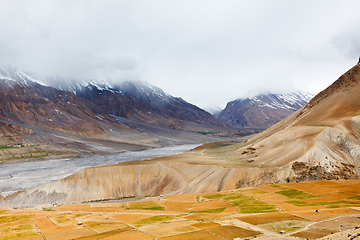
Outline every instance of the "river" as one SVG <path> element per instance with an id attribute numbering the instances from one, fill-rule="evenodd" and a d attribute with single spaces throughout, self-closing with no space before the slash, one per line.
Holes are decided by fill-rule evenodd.
<path id="1" fill-rule="evenodd" d="M 128 151 L 116 154 L 108 155 L 96 155 L 88 157 L 78 158 L 49 160 L 29 162 L 4 165 L 0 165 L 0 194 L 4 197 L 17 191 L 34 187 L 44 183 L 60 179 L 75 173 L 84 168 L 92 167 L 115 164 L 119 162 L 141 160 L 145 160 L 150 158 L 178 154 L 193 149 L 199 145 L 181 145 L 179 146 L 175 146 L 137 151 L 132 152 Z"/>

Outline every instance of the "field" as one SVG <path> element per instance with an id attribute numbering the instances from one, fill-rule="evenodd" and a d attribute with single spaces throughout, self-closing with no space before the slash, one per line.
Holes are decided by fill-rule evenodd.
<path id="1" fill-rule="evenodd" d="M 20 145 L 18 146 L 0 146 L 0 162 L 2 161 L 17 160 L 31 159 L 36 158 L 41 158 L 49 156 L 49 153 L 48 153 L 41 148 L 36 146 L 29 146 L 25 147 Z"/>
<path id="2" fill-rule="evenodd" d="M 198 239 L 209 239 L 220 240 L 237 238 L 276 239 L 317 239 L 328 236 L 335 236 L 339 233 L 349 231 L 357 231 L 360 235 L 360 181 L 356 180 L 341 181 L 321 181 L 268 185 L 214 193 L 172 195 L 160 197 L 150 197 L 142 201 L 119 203 L 109 203 L 73 204 L 56 206 L 43 206 L 32 209 L 22 209 L 0 208 L 0 240 L 21 239 L 33 240 L 44 239 L 68 239 L 89 240 L 102 239 L 106 240 L 117 239 L 163 240 Z"/>

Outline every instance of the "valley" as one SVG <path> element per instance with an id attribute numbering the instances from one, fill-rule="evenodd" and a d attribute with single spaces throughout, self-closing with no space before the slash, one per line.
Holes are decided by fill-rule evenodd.
<path id="1" fill-rule="evenodd" d="M 125 151 L 117 154 L 95 155 L 77 158 L 53 159 L 38 161 L 33 161 L 21 163 L 1 164 L 0 179 L 0 193 L 5 197 L 19 191 L 30 188 L 52 181 L 60 179 L 73 174 L 85 168 L 115 164 L 119 162 L 134 161 L 144 160 L 156 157 L 178 154 L 196 147 L 198 145 L 182 145 L 176 146 L 150 149 L 139 151 Z"/>
<path id="2" fill-rule="evenodd" d="M 357 139 L 357 116 L 356 112 L 340 115 L 335 109 L 343 110 L 346 103 L 355 99 L 356 89 L 350 85 L 358 86 L 359 70 L 359 65 L 356 65 L 336 81 L 330 87 L 319 94 L 306 106 L 279 123 L 243 142 L 233 141 L 209 143 L 182 154 L 151 159 L 139 162 L 130 162 L 96 168 L 84 169 L 73 175 L 26 190 L 5 200 L 9 204 L 16 204 L 24 206 L 32 206 L 37 204 L 78 202 L 134 196 L 140 197 L 163 194 L 196 193 L 207 191 L 220 191 L 249 186 L 253 186 L 278 182 L 295 182 L 307 180 L 323 180 L 358 179 L 358 153 L 357 149 L 360 145 Z M 123 118 L 115 117 L 122 125 L 140 131 L 145 128 L 147 133 L 159 133 L 158 127 L 133 122 Z M 320 115 L 313 109 L 326 108 L 330 104 L 336 117 L 331 117 L 331 110 Z M 336 95 L 343 95 L 352 100 L 346 100 Z M 353 110 L 360 111 L 354 104 Z M 167 131 L 162 131 L 166 138 Z M 214 137 L 206 135 L 202 137 Z M 198 135 L 194 138 L 199 140 Z"/>
<path id="3" fill-rule="evenodd" d="M 85 1 L 1 1 L 0 26 L 0 240 L 298 240 L 360 240 L 360 70 L 359 1 L 235 1 L 145 1 Z"/>
<path id="4" fill-rule="evenodd" d="M 160 216 L 162 224 L 179 228 L 193 229 L 188 231 L 173 230 L 167 235 L 161 235 L 155 227 L 138 233 L 138 227 L 147 229 L 147 225 L 139 220 L 133 225 L 127 225 L 130 236 L 139 234 L 146 239 L 178 239 L 177 233 L 196 239 L 213 237 L 222 239 L 236 236 L 274 238 L 284 235 L 284 239 L 301 238 L 314 239 L 340 231 L 333 229 L 321 231 L 314 230 L 312 226 L 321 225 L 323 220 L 341 219 L 342 223 L 347 224 L 345 215 L 350 214 L 352 220 L 357 213 L 357 187 L 360 141 L 358 117 L 360 110 L 357 100 L 360 76 L 358 63 L 326 89 L 313 98 L 309 103 L 281 121 L 261 132 L 259 128 L 234 128 L 213 118 L 207 119 L 207 114 L 192 106 L 189 115 L 179 118 L 167 111 L 179 103 L 179 113 L 184 110 L 182 101 L 174 105 L 168 98 L 170 105 L 161 110 L 156 99 L 153 111 L 146 112 L 141 106 L 136 115 L 117 114 L 112 106 L 105 113 L 90 107 L 97 104 L 70 93 L 61 94 L 60 98 L 78 98 L 85 104 L 80 108 L 61 104 L 56 108 L 67 114 L 66 119 L 53 117 L 44 126 L 27 120 L 21 121 L 9 111 L 2 121 L 7 128 L 14 128 L 13 137 L 22 136 L 20 147 L 10 146 L 4 156 L 14 155 L 13 160 L 2 160 L 4 185 L 0 206 L 27 209 L 42 206 L 63 206 L 71 212 L 72 207 L 83 209 L 89 204 L 109 201 L 117 205 L 116 211 L 125 211 L 127 215 L 114 225 L 124 224 L 135 216 L 128 215 L 134 210 L 146 210 L 161 211 L 181 204 L 177 202 L 166 203 L 161 197 L 191 196 L 197 200 L 186 210 L 190 215 L 173 210 L 178 215 Z M 183 223 L 183 221 L 198 221 L 196 214 L 213 214 L 212 218 L 225 217 L 225 222 L 216 222 L 214 232 Z M 269 218 L 282 218 L 293 223 L 264 222 L 261 228 L 251 226 L 257 218 L 245 214 L 270 214 Z M 41 154 L 35 163 L 23 153 L 23 159 L 17 160 L 15 152 L 27 148 Z M 93 239 L 115 236 L 123 231 L 119 228 L 90 237 L 90 232 L 70 237 L 72 238 L 88 236 Z M 97 93 L 91 86 L 93 92 L 103 97 L 106 91 L 122 101 L 123 92 L 97 87 Z M 315 193 L 310 186 L 318 184 L 335 188 L 329 193 Z M 40 101 L 44 105 L 60 104 L 58 100 Z M 325 218 L 313 216 L 315 210 L 326 213 Z M 82 121 L 96 126 L 89 133 Z M 151 224 L 159 216 L 148 216 Z M 142 200 L 124 204 L 125 199 Z M 264 199 L 258 198 L 257 193 L 264 194 Z M 344 191 L 336 190 L 343 183 Z M 47 116 L 39 115 L 45 123 Z M 319 180 L 308 185 L 306 181 Z M 239 225 L 235 219 L 246 222 Z M 86 228 L 94 231 L 89 224 Z M 132 99 L 144 99 L 136 96 Z M 201 112 L 192 115 L 195 110 Z M 206 194 L 215 195 L 208 198 Z M 203 204 L 210 207 L 199 207 Z M 149 97 L 150 102 L 155 100 Z"/>
<path id="5" fill-rule="evenodd" d="M 253 134 L 262 131 L 262 129 L 236 129 L 218 120 L 212 115 L 180 98 L 173 97 L 155 86 L 138 82 L 125 82 L 119 85 L 110 86 L 92 81 L 77 83 L 69 82 L 65 85 L 67 79 L 61 79 L 62 85 L 54 83 L 54 87 L 45 84 L 46 78 L 40 77 L 35 74 L 25 72 L 12 66 L 0 66 L 0 102 L 0 146 L 11 146 L 19 144 L 25 146 L 31 146 L 35 145 L 45 152 L 44 157 L 49 156 L 53 158 L 76 157 L 94 154 L 109 154 L 124 151 L 135 151 L 153 148 L 187 144 L 198 144 L 208 142 L 218 141 L 222 138 L 226 139 Z M 20 157 L 15 155 L 4 159 L 17 159 Z M 22 160 L 27 160 L 23 155 Z"/>

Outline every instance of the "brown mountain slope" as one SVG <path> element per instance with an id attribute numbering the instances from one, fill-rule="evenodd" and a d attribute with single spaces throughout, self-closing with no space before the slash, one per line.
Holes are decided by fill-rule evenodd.
<path id="1" fill-rule="evenodd" d="M 207 126 L 229 128 L 230 126 L 220 121 L 207 112 L 194 105 L 189 103 L 182 99 L 167 94 L 159 88 L 138 82 L 133 82 L 127 81 L 111 88 L 105 85 L 95 85 L 90 83 L 86 86 L 82 86 L 81 88 L 76 90 L 76 94 L 89 101 L 94 105 L 94 112 L 98 114 L 109 114 L 145 123 L 149 123 L 154 125 L 163 126 L 172 129 L 187 130 L 184 122 L 195 123 Z"/>
<path id="2" fill-rule="evenodd" d="M 360 98 L 359 94 L 360 90 L 360 64 L 357 64 L 326 89 L 313 98 L 306 106 L 288 118 L 265 131 L 257 135 L 244 144 L 237 145 L 237 150 L 233 153 L 239 157 L 239 161 L 253 160 L 252 163 L 261 167 L 268 167 L 281 166 L 289 168 L 286 177 L 289 180 L 320 179 L 329 179 L 358 178 L 358 167 L 360 163 Z"/>
<path id="3" fill-rule="evenodd" d="M 105 133 L 104 129 L 99 125 L 99 121 L 89 107 L 90 103 L 88 101 L 70 93 L 34 83 L 32 85 L 19 83 L 15 81 L 2 80 L 0 83 L 0 100 L 1 104 L 0 109 L 0 118 L 6 120 L 38 127 L 44 127 L 55 130 L 75 133 L 92 136 Z"/>
<path id="4" fill-rule="evenodd" d="M 0 145 L 5 145 L 11 143 L 19 143 L 23 141 L 28 135 L 33 133 L 33 130 L 23 127 L 11 124 L 5 124 L 7 123 L 0 122 Z"/>
<path id="5" fill-rule="evenodd" d="M 314 97 L 305 107 L 300 113 L 298 117 L 304 115 L 311 114 L 305 118 L 307 121 L 318 122 L 324 119 L 344 117 L 353 115 L 357 115 L 360 111 L 359 93 L 360 87 L 359 80 L 360 82 L 359 63 L 352 68 L 340 77 L 340 78 L 327 88 Z M 326 110 L 326 115 L 324 112 L 320 113 L 318 112 Z M 317 115 L 321 115 L 320 119 Z"/>

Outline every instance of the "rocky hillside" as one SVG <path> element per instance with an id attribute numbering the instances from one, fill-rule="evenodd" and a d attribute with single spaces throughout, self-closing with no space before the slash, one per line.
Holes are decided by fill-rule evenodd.
<path id="1" fill-rule="evenodd" d="M 62 91 L 45 85 L 36 80 L 29 75 L 21 71 L 11 67 L 6 68 L 2 67 L 0 70 L 0 115 L 1 119 L 11 122 L 43 128 L 44 127 L 55 130 L 62 131 L 69 131 L 76 132 L 87 135 L 94 135 L 104 133 L 103 128 L 99 126 L 99 121 L 92 109 L 95 106 L 89 101 L 69 92 Z M 115 121 L 108 117 L 108 121 Z"/>
<path id="2" fill-rule="evenodd" d="M 181 98 L 172 96 L 166 93 L 161 89 L 144 82 L 136 81 L 130 81 L 118 82 L 106 81 L 108 82 L 93 80 L 89 81 L 58 78 L 45 78 L 44 81 L 56 88 L 71 92 L 88 100 L 95 105 L 95 112 L 101 114 L 110 114 L 129 119 L 167 127 L 173 129 L 181 129 L 185 126 L 182 121 L 218 127 L 231 127 L 220 121 L 204 110 L 194 105 L 187 102 Z"/>
<path id="3" fill-rule="evenodd" d="M 145 83 L 138 82 L 100 83 L 94 80 L 88 81 L 82 81 L 57 78 L 46 78 L 27 73 L 11 66 L 0 66 L 0 80 L 2 80 L 4 94 L 8 95 L 20 96 L 20 100 L 13 97 L 6 99 L 7 102 L 20 101 L 32 102 L 31 97 L 40 106 L 36 106 L 45 113 L 56 116 L 53 112 L 58 109 L 54 106 L 43 108 L 44 104 L 38 101 L 39 98 L 46 101 L 69 104 L 83 109 L 86 114 L 93 116 L 96 114 L 109 115 L 113 115 L 129 119 L 167 127 L 174 129 L 182 128 L 182 121 L 218 127 L 229 127 L 204 110 L 179 98 L 171 96 L 159 88 Z M 21 97 L 17 91 L 23 91 L 27 94 Z M 46 120 L 46 125 L 53 120 L 50 116 Z M 42 120 L 39 124 L 45 124 Z M 39 119 L 33 118 L 34 122 Z"/>
<path id="4" fill-rule="evenodd" d="M 259 95 L 258 96 L 244 99 L 238 99 L 227 104 L 226 108 L 216 115 L 218 119 L 235 127 L 248 127 L 267 128 L 284 119 L 302 107 L 310 101 L 313 96 L 311 93 L 305 92 L 293 92 L 295 93 L 283 94 L 271 94 L 271 93 Z"/>
<path id="5" fill-rule="evenodd" d="M 360 85 L 360 64 L 357 64 L 326 89 L 318 94 L 303 108 L 286 119 L 252 138 L 244 144 L 239 144 L 235 152 L 231 153 L 239 157 L 239 162 L 251 161 L 254 166 L 266 167 L 281 166 L 288 168 L 288 170 L 284 176 L 284 180 L 292 181 L 318 179 L 346 179 L 359 177 L 360 155 L 360 126 L 360 101 L 359 97 Z"/>

